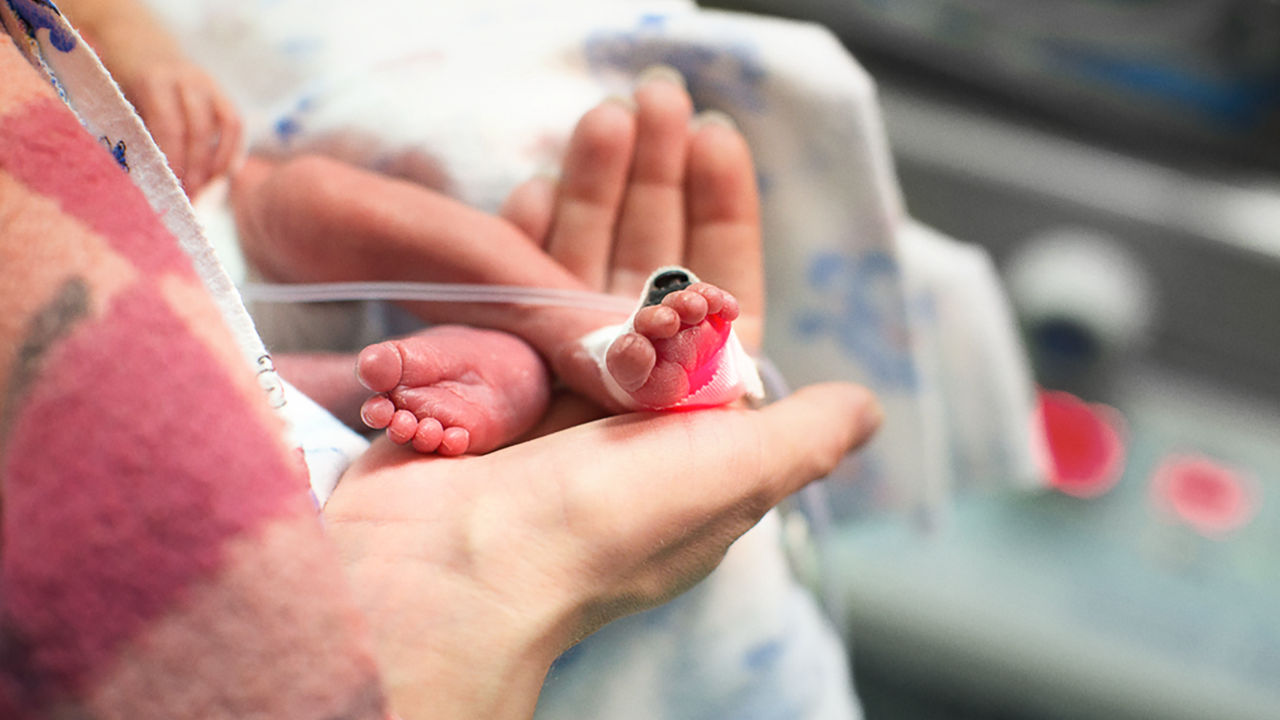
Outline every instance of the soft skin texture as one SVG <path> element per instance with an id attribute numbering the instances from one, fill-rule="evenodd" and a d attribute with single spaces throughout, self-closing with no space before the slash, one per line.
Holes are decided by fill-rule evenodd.
<path id="1" fill-rule="evenodd" d="M 879 409 L 867 391 L 842 383 L 806 388 L 760 411 L 729 408 L 682 413 L 624 415 L 577 426 L 482 456 L 443 458 L 406 453 L 384 440 L 375 445 L 342 481 L 325 510 L 330 535 L 338 544 L 358 599 L 371 621 L 393 706 L 407 718 L 529 718 L 550 662 L 572 644 L 612 619 L 660 604 L 692 586 L 715 567 L 731 543 L 780 500 L 830 471 L 845 453 L 864 442 L 879 422 Z M 573 416 L 572 407 L 560 405 L 556 410 Z"/>
<path id="2" fill-rule="evenodd" d="M 526 343 L 507 333 L 459 326 L 437 326 L 411 337 L 372 345 L 361 352 L 356 365 L 357 378 L 369 389 L 377 393 L 362 405 L 361 418 L 370 428 L 387 430 L 387 437 L 398 445 L 410 444 L 416 451 L 451 456 L 489 451 L 506 444 L 528 431 L 546 412 L 550 395 L 550 380 L 540 358 Z"/>
<path id="3" fill-rule="evenodd" d="M 189 197 L 194 197 L 213 179 L 229 171 L 242 144 L 242 122 L 237 109 L 211 76 L 190 60 L 163 26 L 139 0 L 58 0 L 57 5 L 91 45 L 142 118 Z"/>
<path id="4" fill-rule="evenodd" d="M 733 293 L 739 313 L 733 325 L 748 351 L 759 346 L 763 313 L 760 230 L 754 172 L 747 144 L 733 126 L 715 115 L 691 119 L 691 101 L 681 85 L 666 74 L 657 74 L 638 85 L 633 103 L 609 100 L 587 112 L 572 133 L 559 182 L 539 177 L 514 190 L 500 217 L 489 216 L 412 183 L 384 177 L 324 158 L 303 157 L 275 165 L 254 157 L 236 177 L 232 194 L 245 255 L 266 274 L 282 281 L 403 280 L 505 284 L 610 292 L 630 299 L 637 297 L 651 271 L 661 265 L 684 265 L 709 284 Z M 407 306 L 426 321 L 468 324 L 508 331 L 528 341 L 547 361 L 554 375 L 574 390 L 611 410 L 620 410 L 603 385 L 596 363 L 577 342 L 589 332 L 624 318 L 578 309 L 425 303 Z M 629 384 L 640 374 L 622 371 Z"/>

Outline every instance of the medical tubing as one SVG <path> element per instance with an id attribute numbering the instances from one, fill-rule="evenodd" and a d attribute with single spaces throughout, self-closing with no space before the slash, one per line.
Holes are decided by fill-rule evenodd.
<path id="1" fill-rule="evenodd" d="M 608 294 L 574 290 L 500 285 L 411 282 L 335 282 L 295 284 L 267 283 L 246 283 L 239 289 L 245 301 L 265 303 L 306 303 L 379 300 L 394 301 L 476 303 L 496 303 L 549 306 L 611 311 L 626 315 L 635 310 L 635 300 Z"/>

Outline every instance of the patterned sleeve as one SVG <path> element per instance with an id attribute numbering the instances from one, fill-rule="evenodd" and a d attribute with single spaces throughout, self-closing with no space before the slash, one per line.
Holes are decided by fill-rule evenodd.
<path id="1" fill-rule="evenodd" d="M 21 49 L 36 37 L 72 42 L 51 3 L 5 0 L 0 12 L 15 41 L 0 43 L 0 384 L 0 717 L 189 718 L 385 718 L 387 710 L 368 638 L 317 519 L 299 452 L 284 441 L 284 423 L 267 402 L 234 334 L 191 259 L 123 167 L 124 148 L 95 136 L 59 96 L 61 90 Z"/>

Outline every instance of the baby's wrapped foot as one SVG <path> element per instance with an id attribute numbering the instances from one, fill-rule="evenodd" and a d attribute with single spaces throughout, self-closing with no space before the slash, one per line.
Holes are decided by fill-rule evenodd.
<path id="1" fill-rule="evenodd" d="M 541 359 L 526 343 L 506 333 L 459 326 L 440 326 L 406 338 L 375 344 L 364 349 L 357 358 L 357 378 L 374 393 L 361 408 L 361 418 L 371 429 L 385 429 L 390 440 L 400 445 L 409 444 L 419 452 L 453 456 L 468 453 L 483 453 L 509 443 L 529 429 L 544 414 L 549 398 L 549 380 Z"/>
<path id="2" fill-rule="evenodd" d="M 733 295 L 715 286 L 694 280 L 691 275 L 678 271 L 666 271 L 651 278 L 645 302 L 633 318 L 631 331 L 619 335 L 609 346 L 605 356 L 606 370 L 616 384 L 638 406 L 651 409 L 684 408 L 720 405 L 733 401 L 745 393 L 758 394 L 758 377 L 731 331 L 732 323 L 739 315 L 739 306 Z"/>

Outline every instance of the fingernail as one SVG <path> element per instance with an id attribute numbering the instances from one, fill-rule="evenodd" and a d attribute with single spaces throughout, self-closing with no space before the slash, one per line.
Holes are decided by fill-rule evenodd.
<path id="1" fill-rule="evenodd" d="M 637 78 L 636 84 L 637 88 L 653 82 L 662 82 L 674 84 L 682 88 L 687 87 L 684 77 L 678 70 L 668 65 L 659 64 L 650 66 L 641 72 Z"/>
<path id="2" fill-rule="evenodd" d="M 876 431 L 880 426 L 884 419 L 884 410 L 878 399 L 874 397 L 869 398 L 867 403 L 863 408 L 861 414 L 861 420 L 865 434 L 870 434 Z"/>
<path id="3" fill-rule="evenodd" d="M 636 102 L 632 97 L 618 94 L 614 94 L 606 97 L 602 104 L 615 104 L 624 108 L 629 112 L 635 112 L 637 108 Z"/>
<path id="4" fill-rule="evenodd" d="M 547 181 L 554 185 L 559 183 L 561 176 L 561 166 L 557 163 L 548 162 L 546 163 L 541 163 L 537 166 L 533 175 L 533 179 L 538 180 Z"/>
<path id="5" fill-rule="evenodd" d="M 708 125 L 719 125 L 733 130 L 738 132 L 738 126 L 730 116 L 723 112 L 715 110 L 707 110 L 699 113 L 692 119 L 692 127 L 696 130 Z"/>

